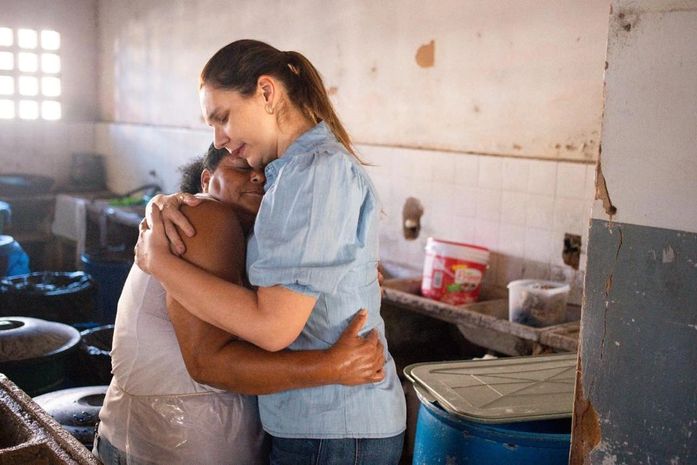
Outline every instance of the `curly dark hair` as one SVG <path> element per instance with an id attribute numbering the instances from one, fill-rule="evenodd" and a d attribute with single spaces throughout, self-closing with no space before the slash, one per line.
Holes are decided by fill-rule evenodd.
<path id="1" fill-rule="evenodd" d="M 194 194 L 202 192 L 201 179 L 201 174 L 204 169 L 208 169 L 211 172 L 215 171 L 223 158 L 228 155 L 227 149 L 217 149 L 211 143 L 206 154 L 197 157 L 188 163 L 180 167 L 179 170 L 182 174 L 179 188 L 180 192 Z"/>

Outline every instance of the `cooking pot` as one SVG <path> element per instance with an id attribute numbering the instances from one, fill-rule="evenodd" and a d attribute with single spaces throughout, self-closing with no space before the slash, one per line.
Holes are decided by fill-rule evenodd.
<path id="1" fill-rule="evenodd" d="M 34 398 L 33 400 L 58 422 L 65 429 L 89 449 L 92 449 L 95 428 L 108 386 L 88 386 L 61 390 L 48 393 Z"/>
<path id="2" fill-rule="evenodd" d="M 34 396 L 58 389 L 65 385 L 67 377 L 69 356 L 77 347 L 80 341 L 80 334 L 76 329 L 64 324 L 26 317 L 11 316 L 0 318 L 0 372 L 5 374 L 9 378 L 29 395 Z"/>

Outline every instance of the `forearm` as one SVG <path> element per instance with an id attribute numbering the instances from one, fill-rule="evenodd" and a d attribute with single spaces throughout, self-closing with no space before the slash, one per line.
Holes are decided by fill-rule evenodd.
<path id="1" fill-rule="evenodd" d="M 256 292 L 221 279 L 171 254 L 167 254 L 162 257 L 158 264 L 152 271 L 155 276 L 163 285 L 168 293 L 195 316 L 229 333 L 234 334 L 264 349 L 274 351 L 287 347 L 299 334 L 311 310 L 314 300 L 310 304 L 306 315 L 302 315 L 289 321 L 292 313 L 284 311 L 283 305 L 274 301 L 272 288 L 263 288 Z M 289 306 L 295 305 L 290 301 Z"/>
<path id="2" fill-rule="evenodd" d="M 204 363 L 200 364 L 196 379 L 200 382 L 222 389 L 250 395 L 259 395 L 329 384 L 337 384 L 339 380 L 338 365 L 329 351 L 290 351 L 268 352 L 244 341 L 231 341 L 214 353 L 208 355 Z"/>

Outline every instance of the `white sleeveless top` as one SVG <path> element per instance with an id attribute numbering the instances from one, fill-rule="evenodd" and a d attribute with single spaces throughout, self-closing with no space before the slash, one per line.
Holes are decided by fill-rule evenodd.
<path id="1" fill-rule="evenodd" d="M 195 382 L 188 374 L 166 306 L 165 290 L 157 280 L 133 265 L 125 284 L 118 305 L 111 356 L 113 377 L 100 413 L 99 433 L 136 463 L 221 465 L 226 464 L 257 464 L 268 463 L 264 442 L 264 434 L 260 424 L 256 398 L 223 391 Z"/>

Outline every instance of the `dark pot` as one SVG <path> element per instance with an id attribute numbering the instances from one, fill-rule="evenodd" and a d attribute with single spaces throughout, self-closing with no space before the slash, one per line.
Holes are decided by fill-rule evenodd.
<path id="1" fill-rule="evenodd" d="M 109 384 L 112 376 L 111 371 L 111 353 L 114 325 L 105 325 L 89 329 L 81 332 L 81 340 L 79 352 L 79 366 L 76 383 L 85 386 L 103 384 Z"/>
<path id="2" fill-rule="evenodd" d="M 0 371 L 9 378 L 29 395 L 34 396 L 64 387 L 67 381 L 69 357 L 76 349 L 80 340 L 80 334 L 76 329 L 64 324 L 31 318 L 13 316 L 0 318 Z"/>
<path id="3" fill-rule="evenodd" d="M 94 282 L 89 275 L 81 271 L 75 272 L 38 272 L 6 278 L 0 280 L 0 316 L 19 315 L 38 318 L 70 324 L 89 322 L 95 320 L 95 310 L 97 289 Z"/>
<path id="4" fill-rule="evenodd" d="M 108 386 L 93 386 L 68 389 L 53 392 L 36 397 L 33 400 L 58 422 L 67 431 L 89 449 L 92 449 L 96 423 L 99 417 L 99 412 L 103 404 Z"/>

